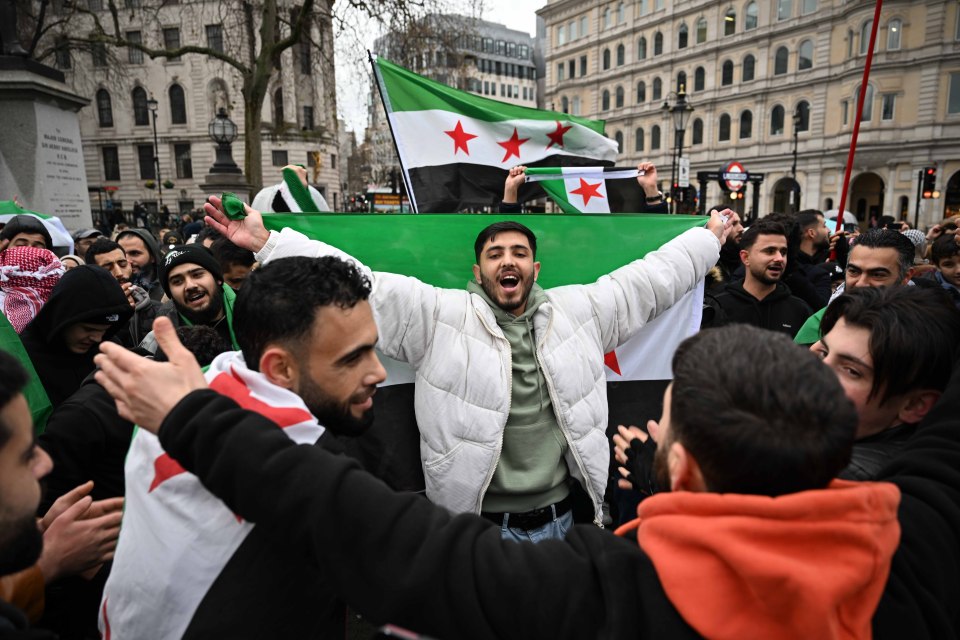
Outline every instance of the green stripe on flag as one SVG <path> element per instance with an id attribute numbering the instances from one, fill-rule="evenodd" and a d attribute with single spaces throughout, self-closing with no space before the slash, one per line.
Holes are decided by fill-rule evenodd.
<path id="1" fill-rule="evenodd" d="M 507 220 L 518 221 L 531 229 L 538 238 L 537 260 L 543 263 L 538 282 L 546 288 L 569 284 L 588 283 L 656 249 L 686 230 L 706 224 L 706 218 L 699 216 L 631 214 L 576 216 L 526 214 L 522 215 L 430 214 L 410 215 L 394 214 L 263 214 L 267 229 L 278 230 L 290 227 L 312 238 L 321 240 L 352 255 L 374 270 L 404 274 L 439 287 L 462 289 L 472 277 L 472 266 L 475 261 L 473 246 L 479 232 L 490 224 Z"/>
<path id="2" fill-rule="evenodd" d="M 375 60 L 386 96 L 385 100 L 391 112 L 437 110 L 452 111 L 470 117 L 490 122 L 525 119 L 530 120 L 575 122 L 600 134 L 604 133 L 605 122 L 601 120 L 592 120 L 568 114 L 519 106 L 456 90 L 412 72 L 377 56 Z"/>
<path id="3" fill-rule="evenodd" d="M 44 432 L 47 420 L 53 410 L 45 390 L 33 366 L 32 362 L 17 333 L 6 317 L 0 312 L 0 350 L 5 351 L 18 360 L 26 370 L 29 378 L 27 385 L 23 392 L 31 412 L 34 428 L 34 432 L 38 435 Z"/>

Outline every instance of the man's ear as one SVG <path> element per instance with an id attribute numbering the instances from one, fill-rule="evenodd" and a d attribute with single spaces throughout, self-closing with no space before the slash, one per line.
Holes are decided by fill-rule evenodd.
<path id="1" fill-rule="evenodd" d="M 910 267 L 907 271 L 906 275 L 901 284 L 907 284 L 911 280 L 912 280 L 914 276 L 916 271 L 914 267 Z"/>
<path id="2" fill-rule="evenodd" d="M 670 491 L 706 492 L 707 488 L 698 463 L 688 450 L 680 443 L 675 441 L 671 443 L 667 461 L 670 478 Z"/>
<path id="3" fill-rule="evenodd" d="M 740 259 L 742 264 L 746 265 L 748 261 L 748 258 L 749 252 L 746 250 L 741 249 L 739 253 Z"/>
<path id="4" fill-rule="evenodd" d="M 534 262 L 533 266 L 534 270 L 534 281 L 536 281 L 538 277 L 541 265 L 541 263 L 539 262 Z"/>
<path id="5" fill-rule="evenodd" d="M 940 391 L 928 389 L 919 389 L 908 392 L 904 397 L 902 405 L 898 413 L 898 418 L 901 423 L 910 424 L 914 424 L 920 422 L 932 408 L 942 394 Z"/>
<path id="6" fill-rule="evenodd" d="M 474 264 L 473 267 L 473 272 L 476 284 L 480 284 L 481 282 L 481 275 L 480 268 L 478 264 Z"/>
<path id="7" fill-rule="evenodd" d="M 270 382 L 282 388 L 295 391 L 299 385 L 300 372 L 297 362 L 289 351 L 279 346 L 271 346 L 265 350 L 260 359 L 259 370 Z"/>

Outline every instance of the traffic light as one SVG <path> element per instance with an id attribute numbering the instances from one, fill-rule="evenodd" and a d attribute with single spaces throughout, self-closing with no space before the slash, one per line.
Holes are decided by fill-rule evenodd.
<path id="1" fill-rule="evenodd" d="M 937 197 L 939 195 L 935 189 L 937 169 L 934 167 L 927 167 L 922 170 L 922 185 L 921 190 L 923 199 L 929 199 Z"/>

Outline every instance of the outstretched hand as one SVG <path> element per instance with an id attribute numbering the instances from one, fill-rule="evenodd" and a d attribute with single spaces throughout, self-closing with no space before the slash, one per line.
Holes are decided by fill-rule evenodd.
<path id="1" fill-rule="evenodd" d="M 269 237 L 269 231 L 264 227 L 262 214 L 244 203 L 245 218 L 233 220 L 228 217 L 224 211 L 221 198 L 214 196 L 210 196 L 208 202 L 204 204 L 205 218 L 206 223 L 224 236 L 237 246 L 257 253 L 266 243 Z"/>
<path id="2" fill-rule="evenodd" d="M 706 224 L 706 228 L 715 234 L 720 242 L 721 246 L 725 243 L 733 227 L 735 212 L 729 208 L 718 212 L 716 209 L 710 211 L 710 218 Z"/>
<path id="3" fill-rule="evenodd" d="M 95 374 L 96 381 L 101 384 L 115 400 L 119 413 L 122 417 L 155 434 L 159 431 L 160 425 L 177 403 L 193 391 L 207 387 L 207 383 L 195 358 L 181 343 L 170 320 L 165 317 L 159 317 L 154 321 L 153 330 L 160 349 L 168 356 L 168 362 L 160 363 L 137 355 L 115 343 L 105 342 L 100 345 L 101 353 L 94 358 L 100 370 Z"/>

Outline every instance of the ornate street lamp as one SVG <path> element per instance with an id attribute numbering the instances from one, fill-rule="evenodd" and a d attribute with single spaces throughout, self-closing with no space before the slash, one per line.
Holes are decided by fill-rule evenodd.
<path id="1" fill-rule="evenodd" d="M 208 125 L 208 133 L 211 139 L 217 143 L 215 163 L 209 172 L 213 174 L 242 174 L 241 170 L 232 158 L 232 142 L 237 138 L 238 132 L 237 126 L 228 116 L 224 108 L 220 108 L 216 116 Z"/>
<path id="2" fill-rule="evenodd" d="M 690 116 L 694 110 L 693 106 L 687 102 L 684 85 L 680 85 L 678 92 L 669 94 L 662 107 L 663 112 L 670 114 L 675 132 L 674 147 L 675 152 L 672 158 L 671 169 L 670 207 L 671 212 L 675 212 L 675 190 L 677 166 L 682 158 L 684 135 Z M 672 106 L 669 102 L 671 95 L 676 99 Z"/>
<path id="3" fill-rule="evenodd" d="M 156 184 L 158 192 L 158 208 L 157 212 L 159 216 L 163 206 L 162 197 L 162 179 L 159 158 L 159 153 L 157 133 L 157 123 L 158 101 L 151 96 L 147 101 L 147 107 L 152 114 L 152 119 L 154 143 L 154 158 L 156 173 Z"/>

